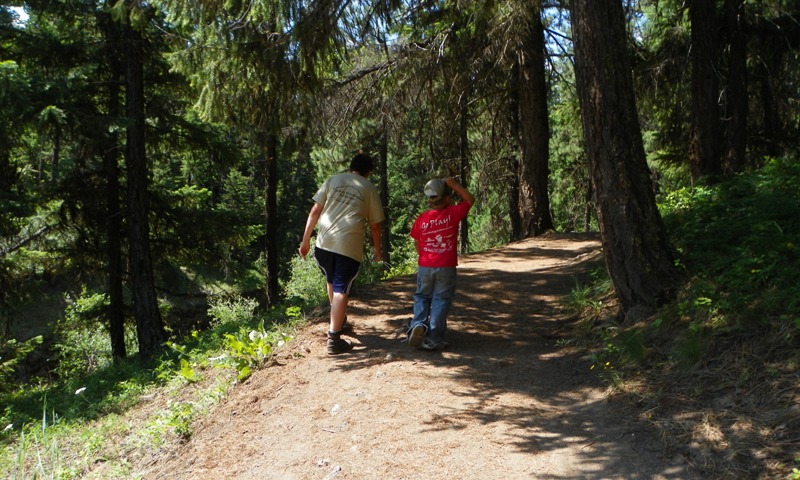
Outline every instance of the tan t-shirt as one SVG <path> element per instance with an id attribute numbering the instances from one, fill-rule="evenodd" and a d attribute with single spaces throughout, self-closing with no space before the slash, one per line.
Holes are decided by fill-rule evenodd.
<path id="1" fill-rule="evenodd" d="M 320 248 L 352 258 L 360 263 L 363 258 L 363 250 L 365 223 L 374 224 L 384 220 L 384 215 L 377 189 L 370 181 L 363 177 L 352 173 L 341 173 L 333 176 L 326 180 L 313 197 L 314 201 L 323 207 L 317 226 L 317 236 L 315 245 Z"/>

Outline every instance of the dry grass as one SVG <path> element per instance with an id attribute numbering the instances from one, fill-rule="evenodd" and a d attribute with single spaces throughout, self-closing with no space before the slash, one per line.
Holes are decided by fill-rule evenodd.
<path id="1" fill-rule="evenodd" d="M 661 432 L 668 449 L 681 455 L 707 478 L 730 479 L 750 478 L 757 479 L 789 478 L 800 456 L 800 335 L 790 328 L 777 328 L 770 331 L 717 337 L 710 340 L 707 351 L 700 363 L 689 369 L 681 369 L 666 361 L 635 372 L 628 366 L 618 394 L 635 404 L 643 419 L 653 423 Z"/>

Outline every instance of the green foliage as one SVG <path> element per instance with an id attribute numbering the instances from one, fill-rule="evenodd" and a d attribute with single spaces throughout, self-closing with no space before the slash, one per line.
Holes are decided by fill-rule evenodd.
<path id="1" fill-rule="evenodd" d="M 759 170 L 732 178 L 717 185 L 678 189 L 664 196 L 664 201 L 660 206 L 674 243 L 680 253 L 680 262 L 689 274 L 675 301 L 664 306 L 650 322 L 604 326 L 598 337 L 602 345 L 594 365 L 605 365 L 604 371 L 615 365 L 637 365 L 649 361 L 655 352 L 662 353 L 661 359 L 684 370 L 695 368 L 703 362 L 720 335 L 751 335 L 755 332 L 784 332 L 787 339 L 800 338 L 800 251 L 796 248 L 800 243 L 800 164 L 794 159 L 772 159 Z M 608 292 L 599 286 L 608 279 L 596 274 L 588 285 L 577 284 L 563 305 L 580 316 L 588 324 L 602 313 L 600 300 Z"/>
<path id="2" fill-rule="evenodd" d="M 229 326 L 232 325 L 237 326 L 246 325 L 253 320 L 257 306 L 257 300 L 235 296 L 215 299 L 209 302 L 208 314 L 210 318 L 210 323 L 212 328 Z"/>
<path id="3" fill-rule="evenodd" d="M 166 416 L 165 416 L 163 425 L 170 428 L 182 439 L 188 439 L 191 435 L 192 431 L 191 426 L 197 412 L 192 403 L 184 402 L 176 402 L 170 407 Z"/>
<path id="4" fill-rule="evenodd" d="M 296 255 L 290 259 L 290 274 L 289 279 L 283 286 L 283 290 L 286 298 L 293 302 L 307 306 L 328 304 L 327 290 L 325 278 L 321 273 L 318 266 L 313 258 L 313 240 L 312 242 L 312 248 L 305 260 Z"/>
<path id="5" fill-rule="evenodd" d="M 774 159 L 752 174 L 742 175 L 716 186 L 682 190 L 668 197 L 665 207 L 665 221 L 672 231 L 675 244 L 682 253 L 682 262 L 698 276 L 682 294 L 683 314 L 716 330 L 735 329 L 767 324 L 774 319 L 793 322 L 800 317 L 800 276 L 800 249 L 800 168 L 795 159 Z"/>
<path id="6" fill-rule="evenodd" d="M 271 356 L 274 348 L 282 346 L 291 337 L 284 333 L 276 330 L 267 331 L 262 323 L 254 330 L 241 329 L 234 334 L 224 334 L 225 345 L 238 373 L 237 380 L 242 380 L 250 376 L 253 369 L 261 368 Z"/>
<path id="7" fill-rule="evenodd" d="M 61 378 L 82 378 L 94 371 L 107 368 L 113 364 L 110 340 L 103 325 L 109 302 L 106 293 L 91 292 L 85 285 L 80 295 L 74 299 L 67 296 L 67 305 L 64 318 L 58 321 L 54 329 L 57 338 L 58 362 L 55 371 Z M 138 350 L 132 325 L 126 325 L 126 348 L 130 353 Z M 98 331 L 103 333 L 98 336 Z"/>
<path id="8" fill-rule="evenodd" d="M 391 265 L 388 265 L 389 268 L 385 271 L 382 279 L 392 278 L 400 276 L 415 274 L 417 270 L 417 265 L 418 255 L 413 241 L 409 236 L 405 236 L 402 241 L 392 244 L 392 258 Z"/>
<path id="9" fill-rule="evenodd" d="M 258 305 L 255 300 L 236 296 L 212 301 L 209 310 L 212 329 L 204 332 L 195 331 L 187 338 L 185 343 L 167 342 L 174 356 L 175 363 L 163 363 L 159 369 L 159 377 L 165 379 L 176 376 L 185 382 L 192 383 L 200 381 L 202 377 L 199 371 L 209 365 L 229 366 L 236 370 L 239 381 L 245 379 L 256 369 L 263 367 L 271 357 L 275 349 L 292 338 L 284 330 L 301 317 L 301 307 L 293 305 L 285 308 L 282 315 L 276 308 L 267 316 L 254 313 Z M 211 357 L 215 353 L 219 355 Z"/>
<path id="10" fill-rule="evenodd" d="M 27 386 L 1 398 L 5 408 L 0 417 L 0 425 L 9 426 L 0 435 L 8 441 L 8 448 L 0 449 L 0 467 L 29 474 L 35 470 L 41 475 L 57 472 L 65 478 L 73 478 L 81 463 L 91 461 L 91 452 L 102 449 L 103 428 L 130 428 L 114 419 L 114 415 L 125 410 L 140 401 L 146 391 L 154 387 L 175 388 L 187 383 L 195 384 L 196 398 L 172 402 L 163 409 L 155 411 L 146 429 L 135 432 L 124 432 L 125 436 L 141 437 L 137 441 L 163 442 L 168 434 L 187 439 L 191 435 L 194 420 L 227 393 L 234 378 L 243 379 L 265 364 L 277 348 L 292 337 L 286 332 L 297 322 L 303 319 L 301 306 L 288 304 L 265 313 L 257 313 L 255 300 L 236 296 L 213 299 L 208 310 L 213 328 L 203 331 L 194 331 L 180 342 L 169 342 L 169 350 L 155 367 L 130 360 L 96 365 L 93 369 L 75 368 L 69 377 L 36 388 Z M 80 298 L 72 301 L 67 315 L 73 328 L 100 327 L 93 321 L 105 302 L 105 296 L 84 291 Z M 70 447 L 82 450 L 67 461 L 63 460 L 65 438 Z M 47 403 L 45 430 L 37 429 L 37 408 L 40 420 L 42 406 Z M 207 375 L 208 368 L 213 366 L 236 375 Z M 118 465 L 122 478 L 130 473 L 124 465 Z M 82 334 L 76 342 L 87 344 Z M 75 351 L 92 351 L 89 347 Z M 97 420 L 90 426 L 87 420 Z"/>
<path id="11" fill-rule="evenodd" d="M 19 341 L 15 339 L 9 339 L 0 349 L 0 397 L 8 392 L 9 388 L 12 383 L 11 378 L 14 370 L 22 360 L 43 343 L 43 336 L 39 335 L 24 341 Z"/>
<path id="12" fill-rule="evenodd" d="M 582 281 L 575 277 L 575 286 L 566 298 L 562 300 L 562 305 L 566 308 L 568 312 L 580 318 L 585 322 L 592 322 L 601 319 L 604 312 L 603 298 L 607 298 L 613 295 L 613 286 L 607 272 L 605 266 L 598 266 L 589 271 L 589 278 Z"/>
<path id="13" fill-rule="evenodd" d="M 358 284 L 416 271 L 416 253 L 407 231 L 422 208 L 420 188 L 429 177 L 465 173 L 478 202 L 470 215 L 470 251 L 486 250 L 508 239 L 508 191 L 517 147 L 508 113 L 511 62 L 531 9 L 475 2 L 418 12 L 408 24 L 398 15 L 391 26 L 398 41 L 431 46 L 423 49 L 401 49 L 403 57 L 384 58 L 392 49 L 363 48 L 358 43 L 366 32 L 336 30 L 339 25 L 382 25 L 356 16 L 359 8 L 341 10 L 347 21 L 297 24 L 293 9 L 278 9 L 271 3 L 226 2 L 224 9 L 203 8 L 200 3 L 169 0 L 130 10 L 125 2 L 113 2 L 97 12 L 78 2 L 26 3 L 32 20 L 22 29 L 5 16 L 4 58 L 0 62 L 0 180 L 0 234 L 3 247 L 20 245 L 0 259 L 0 313 L 4 329 L 13 332 L 18 312 L 55 291 L 70 292 L 63 319 L 42 316 L 48 330 L 55 323 L 58 368 L 22 387 L 11 374 L 41 337 L 4 344 L 0 353 L 2 419 L 18 425 L 34 418 L 28 406 L 47 398 L 66 421 L 96 417 L 127 405 L 144 385 L 175 380 L 198 384 L 207 379 L 206 368 L 233 359 L 240 378 L 265 361 L 284 337 L 271 327 L 299 317 L 302 309 L 326 303 L 325 282 L 313 260 L 300 261 L 295 250 L 315 187 L 331 174 L 343 170 L 353 150 L 386 148 L 392 257 L 389 269 L 365 261 Z M 648 159 L 658 183 L 662 210 L 691 277 L 675 303 L 650 326 L 653 330 L 679 329 L 679 340 L 668 346 L 672 360 L 688 367 L 697 363 L 714 336 L 776 326 L 800 331 L 797 160 L 772 160 L 761 171 L 712 187 L 680 188 L 688 183 L 685 150 L 689 112 L 685 55 L 690 39 L 686 15 L 675 1 L 643 5 L 648 16 L 636 18 L 637 93 Z M 122 147 L 126 121 L 113 94 L 121 75 L 105 53 L 114 49 L 99 20 L 106 13 L 135 27 L 146 39 L 148 125 L 147 150 L 155 278 L 171 333 L 203 327 L 208 313 L 210 329 L 175 339 L 152 378 L 125 362 L 113 365 L 105 329 L 107 220 L 117 213 L 105 211 L 105 155 Z M 569 57 L 551 55 L 550 112 L 550 197 L 556 229 L 563 231 L 597 230 Z M 205 297 L 264 288 L 264 137 L 278 140 L 278 231 L 280 278 L 292 306 L 284 311 L 257 312 L 254 301 L 228 295 L 205 310 Z M 784 63 L 770 64 L 755 35 L 752 53 L 775 75 L 769 78 L 783 125 L 781 136 L 791 139 L 798 130 L 794 56 L 776 52 Z M 619 328 L 604 338 L 606 360 L 648 358 L 650 336 Z M 605 287 L 577 285 L 567 306 L 590 320 L 602 318 Z M 188 435 L 196 406 L 178 405 L 164 422 L 181 435 Z M 784 13 L 753 3 L 749 13 L 770 20 Z M 331 97 L 316 89 L 323 78 L 339 86 Z M 252 56 L 252 45 L 262 42 L 276 55 Z M 132 324 L 125 333 L 129 351 L 136 351 Z M 767 110 L 760 95 L 750 96 L 755 111 Z M 171 22 L 151 14 L 161 7 Z M 273 36 L 263 36 L 265 22 L 273 26 Z M 747 137 L 763 137 L 771 132 L 760 129 Z M 458 111 L 459 99 L 466 99 L 467 111 Z M 459 164 L 465 151 L 470 165 Z M 752 115 L 756 124 L 768 115 Z"/>
<path id="14" fill-rule="evenodd" d="M 570 312 L 578 316 L 585 321 L 591 322 L 600 318 L 602 313 L 602 301 L 597 298 L 598 294 L 591 284 L 586 284 L 582 285 L 576 282 L 576 286 L 571 290 L 569 295 L 563 302 L 565 308 Z"/>
<path id="15" fill-rule="evenodd" d="M 792 480 L 800 480 L 800 470 L 796 467 L 792 469 L 792 472 L 789 477 Z M 800 463 L 800 457 L 798 457 L 794 459 L 795 463 Z"/>
<path id="16" fill-rule="evenodd" d="M 496 192 L 486 192 L 471 210 L 470 214 L 467 219 L 469 223 L 470 251 L 482 251 L 506 244 L 511 236 L 508 222 L 505 216 L 508 210 L 506 197 Z"/>
<path id="17" fill-rule="evenodd" d="M 549 194 L 554 225 L 557 231 L 597 231 L 598 227 L 590 198 L 590 179 L 587 160 L 585 156 L 578 100 L 570 83 L 574 81 L 571 64 L 556 62 L 565 81 L 555 83 L 551 92 L 549 111 L 552 134 L 550 140 L 549 167 L 550 171 Z"/>
<path id="18" fill-rule="evenodd" d="M 33 425 L 21 434 L 16 459 L 16 464 L 6 470 L 13 473 L 12 478 L 18 479 L 31 478 L 69 478 L 68 471 L 64 471 L 65 467 L 61 459 L 59 441 L 55 432 L 58 427 L 58 416 L 52 415 L 48 423 L 47 403 L 43 401 L 41 423 L 38 427 Z M 31 446 L 36 446 L 36 461 L 28 457 L 33 455 Z"/>
<path id="19" fill-rule="evenodd" d="M 697 327 L 697 324 L 692 324 L 677 340 L 668 357 L 680 367 L 684 369 L 688 369 L 697 365 L 702 359 L 706 352 L 708 345 L 708 338 L 706 333 Z"/>
<path id="20" fill-rule="evenodd" d="M 102 431 L 117 428 L 125 428 L 113 420 L 115 413 L 125 410 L 140 400 L 145 385 L 152 381 L 153 377 L 149 372 L 133 362 L 118 362 L 114 367 L 96 371 L 81 379 L 68 379 L 59 383 L 17 389 L 10 395 L 4 395 L 0 401 L 5 407 L 0 414 L 0 423 L 4 428 L 0 435 L 5 441 L 0 450 L 0 471 L 17 472 L 18 476 L 12 478 L 46 478 L 74 478 L 81 469 L 80 462 L 91 462 L 93 453 L 99 450 L 106 436 Z M 91 427 L 89 420 L 96 420 Z"/>
<path id="21" fill-rule="evenodd" d="M 357 285 L 367 285 L 379 282 L 384 276 L 384 263 L 375 263 L 365 257 L 365 261 L 361 263 L 355 283 Z"/>

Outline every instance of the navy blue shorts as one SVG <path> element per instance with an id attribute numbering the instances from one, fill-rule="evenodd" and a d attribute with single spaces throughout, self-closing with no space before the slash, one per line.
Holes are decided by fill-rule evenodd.
<path id="1" fill-rule="evenodd" d="M 333 285 L 333 292 L 340 293 L 349 294 L 360 267 L 360 262 L 346 256 L 315 247 L 314 254 L 317 263 L 325 276 L 328 283 Z"/>

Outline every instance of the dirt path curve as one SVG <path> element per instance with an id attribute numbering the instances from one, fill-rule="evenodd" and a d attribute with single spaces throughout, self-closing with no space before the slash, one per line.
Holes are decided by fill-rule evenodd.
<path id="1" fill-rule="evenodd" d="M 568 322 L 559 311 L 557 299 L 574 288 L 577 279 L 600 254 L 599 240 L 593 235 L 552 234 L 461 258 L 458 291 L 449 324 L 449 349 L 439 352 L 410 350 L 404 342 L 404 325 L 410 318 L 415 277 L 403 277 L 355 292 L 349 317 L 356 330 L 350 339 L 358 345 L 353 353 L 334 357 L 325 356 L 324 324 L 311 325 L 280 355 L 278 364 L 256 373 L 197 426 L 189 442 L 168 450 L 141 472 L 144 479 L 319 479 L 428 479 L 690 479 L 692 475 L 679 458 L 665 458 L 661 440 L 644 424 L 607 397 L 604 388 L 591 374 L 586 354 L 557 341 L 568 336 Z"/>

